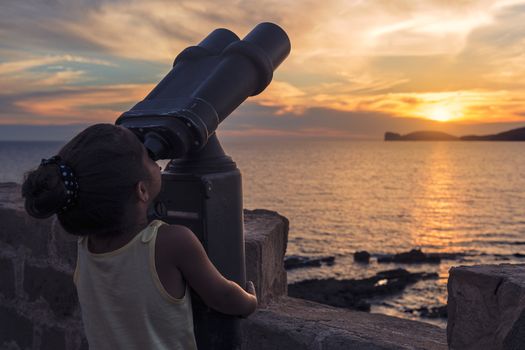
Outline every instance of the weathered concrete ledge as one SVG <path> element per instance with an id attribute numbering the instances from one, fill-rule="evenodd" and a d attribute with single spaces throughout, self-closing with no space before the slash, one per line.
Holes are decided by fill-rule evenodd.
<path id="1" fill-rule="evenodd" d="M 451 349 L 472 350 L 484 349 L 497 350 L 512 350 L 525 349 L 525 264 L 502 264 L 500 265 L 466 266 L 452 268 L 449 275 L 448 288 L 448 314 L 447 337 Z"/>
<path id="2" fill-rule="evenodd" d="M 257 350 L 281 350 L 290 349 L 317 350 L 321 349 L 340 350 L 354 349 L 363 350 L 411 349 L 442 350 L 447 349 L 445 333 L 441 328 L 429 324 L 382 315 L 336 308 L 304 300 L 286 297 L 279 300 L 260 310 L 246 320 L 243 341 L 244 349 Z"/>
<path id="3" fill-rule="evenodd" d="M 255 282 L 260 302 L 260 309 L 243 322 L 243 348 L 252 350 L 269 349 L 446 349 L 445 331 L 437 327 L 423 323 L 386 316 L 346 310 L 286 297 L 286 275 L 283 262 L 287 242 L 288 220 L 274 212 L 263 210 L 245 211 L 246 259 L 247 278 Z M 30 349 L 76 350 L 88 348 L 83 332 L 76 292 L 71 277 L 76 259 L 76 239 L 65 234 L 54 218 L 43 220 L 34 219 L 25 214 L 20 196 L 20 187 L 15 184 L 0 184 L 0 300 L 0 349 Z"/>

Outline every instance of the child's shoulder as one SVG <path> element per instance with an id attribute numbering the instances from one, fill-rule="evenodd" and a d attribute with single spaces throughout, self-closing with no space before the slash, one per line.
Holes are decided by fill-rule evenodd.
<path id="1" fill-rule="evenodd" d="M 159 226 L 157 233 L 158 239 L 160 238 L 169 241 L 175 241 L 183 239 L 187 239 L 192 236 L 194 236 L 194 234 L 188 227 L 181 225 L 164 224 L 164 225 Z"/>
<path id="2" fill-rule="evenodd" d="M 173 254 L 173 252 L 180 251 L 184 252 L 186 251 L 196 244 L 200 244 L 195 234 L 188 228 L 182 225 L 172 225 L 166 224 L 159 227 L 157 233 L 157 242 L 156 247 L 158 252 L 162 253 L 164 251 Z"/>

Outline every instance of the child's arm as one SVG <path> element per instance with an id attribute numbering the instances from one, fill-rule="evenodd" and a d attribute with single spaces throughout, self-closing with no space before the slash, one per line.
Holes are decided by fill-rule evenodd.
<path id="1" fill-rule="evenodd" d="M 165 228 L 168 234 L 163 238 L 168 238 L 169 244 L 172 251 L 173 262 L 180 271 L 189 285 L 196 291 L 208 306 L 222 313 L 234 315 L 247 316 L 255 311 L 257 304 L 257 299 L 253 288 L 248 288 L 249 293 L 234 282 L 224 278 L 211 262 L 200 242 L 192 231 L 182 226 L 174 225 Z"/>

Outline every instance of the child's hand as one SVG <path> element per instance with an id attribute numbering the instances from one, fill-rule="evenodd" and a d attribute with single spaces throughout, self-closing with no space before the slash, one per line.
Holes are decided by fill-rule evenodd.
<path id="1" fill-rule="evenodd" d="M 249 295 L 250 300 L 251 298 L 251 305 L 250 310 L 240 316 L 241 318 L 245 318 L 247 317 L 255 311 L 257 307 L 257 298 L 255 289 L 254 285 L 252 281 L 248 281 L 246 284 L 245 290 Z"/>
<path id="2" fill-rule="evenodd" d="M 256 293 L 254 285 L 252 281 L 248 281 L 246 285 L 246 291 L 250 294 L 256 297 Z"/>

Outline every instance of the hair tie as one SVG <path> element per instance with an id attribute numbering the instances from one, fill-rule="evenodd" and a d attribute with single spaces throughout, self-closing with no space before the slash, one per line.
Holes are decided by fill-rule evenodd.
<path id="1" fill-rule="evenodd" d="M 78 181 L 71 167 L 66 164 L 61 158 L 60 156 L 54 156 L 48 159 L 42 159 L 40 166 L 44 166 L 52 164 L 58 165 L 61 178 L 66 190 L 66 196 L 64 202 L 61 207 L 57 211 L 57 213 L 63 213 L 76 204 L 76 201 L 78 197 L 79 188 Z"/>

